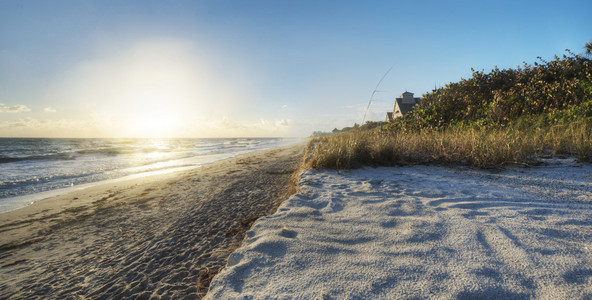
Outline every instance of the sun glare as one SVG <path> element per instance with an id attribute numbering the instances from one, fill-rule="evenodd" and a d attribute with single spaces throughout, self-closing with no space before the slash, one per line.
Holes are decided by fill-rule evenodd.
<path id="1" fill-rule="evenodd" d="M 130 136 L 137 137 L 161 138 L 166 137 L 172 137 L 176 136 L 176 131 L 177 123 L 174 116 L 164 114 L 157 112 L 150 112 L 131 117 L 129 132 Z"/>
<path id="2" fill-rule="evenodd" d="M 126 134 L 132 137 L 162 138 L 167 137 L 177 137 L 185 115 L 188 108 L 187 95 L 183 95 L 181 90 L 172 88 L 170 89 L 161 88 L 157 89 L 138 89 L 134 95 L 130 95 L 129 101 L 125 109 L 128 121 L 128 128 L 123 129 Z"/>
<path id="3" fill-rule="evenodd" d="M 63 76 L 69 80 L 60 80 L 51 93 L 52 97 L 60 100 L 64 106 L 70 103 L 81 112 L 81 116 L 88 116 L 88 135 L 116 137 L 167 137 L 174 138 L 211 134 L 209 122 L 219 115 L 227 112 L 236 96 L 232 89 L 221 89 L 216 72 L 212 72 L 208 62 L 208 57 L 203 54 L 191 43 L 180 40 L 160 39 L 139 40 L 127 49 L 106 54 L 102 57 L 79 64 Z"/>

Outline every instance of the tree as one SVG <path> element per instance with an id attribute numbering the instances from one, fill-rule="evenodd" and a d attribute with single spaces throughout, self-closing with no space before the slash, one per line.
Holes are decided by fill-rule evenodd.
<path id="1" fill-rule="evenodd" d="M 589 42 L 586 42 L 584 46 L 585 52 L 585 54 L 590 55 L 592 55 L 592 41 L 587 41 Z"/>

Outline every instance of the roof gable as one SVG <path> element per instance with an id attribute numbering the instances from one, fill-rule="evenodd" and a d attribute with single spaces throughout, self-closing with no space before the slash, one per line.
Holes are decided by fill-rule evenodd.
<path id="1" fill-rule="evenodd" d="M 395 101 L 396 101 L 396 105 L 399 109 L 401 114 L 404 115 L 408 112 L 412 110 L 417 103 L 417 101 L 414 103 L 404 103 L 402 98 L 396 98 Z M 418 98 L 415 100 L 419 100 Z"/>
<path id="2" fill-rule="evenodd" d="M 389 122 L 393 120 L 393 112 L 387 112 L 386 121 Z"/>

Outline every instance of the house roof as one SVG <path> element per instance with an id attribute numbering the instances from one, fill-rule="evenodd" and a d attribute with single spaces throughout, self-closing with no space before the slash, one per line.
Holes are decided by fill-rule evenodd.
<path id="1" fill-rule="evenodd" d="M 387 112 L 387 116 L 386 120 L 387 122 L 393 120 L 393 112 Z"/>
<path id="2" fill-rule="evenodd" d="M 396 98 L 395 100 L 399 108 L 402 115 L 404 115 L 408 112 L 414 109 L 412 108 L 416 105 L 420 98 L 414 98 L 415 102 L 416 103 L 404 103 L 402 98 Z"/>

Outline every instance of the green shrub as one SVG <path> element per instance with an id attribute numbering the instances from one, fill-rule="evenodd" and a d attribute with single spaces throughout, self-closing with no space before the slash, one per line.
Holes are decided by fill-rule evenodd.
<path id="1" fill-rule="evenodd" d="M 308 164 L 315 168 L 353 168 L 365 165 L 391 165 L 409 163 L 461 164 L 484 168 L 516 163 L 530 163 L 540 156 L 549 152 L 554 155 L 572 155 L 583 161 L 592 161 L 592 63 L 589 59 L 570 53 L 572 56 L 555 57 L 554 61 L 538 63 L 512 69 L 501 70 L 496 67 L 490 72 L 474 71 L 471 78 L 448 84 L 444 87 L 424 95 L 418 108 L 380 128 L 373 122 L 340 131 L 340 134 L 313 138 L 308 147 Z"/>

